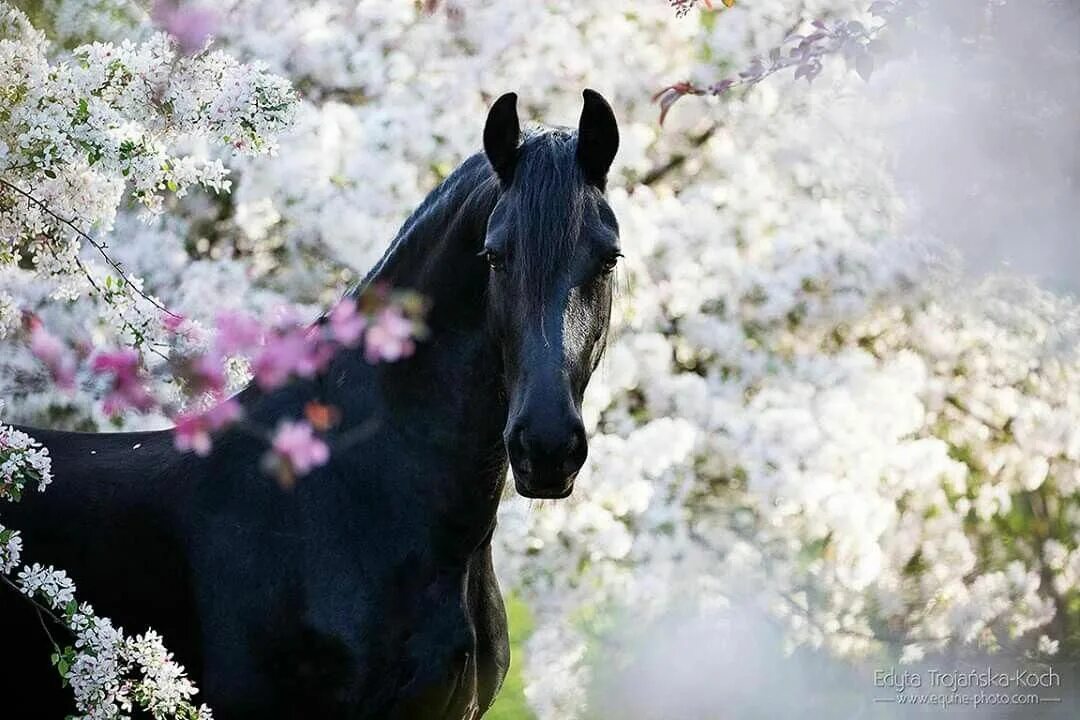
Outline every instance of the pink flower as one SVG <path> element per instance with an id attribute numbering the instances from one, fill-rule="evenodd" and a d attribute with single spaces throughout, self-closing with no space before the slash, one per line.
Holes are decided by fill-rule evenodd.
<path id="1" fill-rule="evenodd" d="M 162 324 L 170 333 L 178 333 L 181 327 L 187 320 L 184 316 L 169 312 L 167 312 L 162 315 Z"/>
<path id="2" fill-rule="evenodd" d="M 264 334 L 264 330 L 259 321 L 247 314 L 235 312 L 229 312 L 218 315 L 216 322 L 217 332 L 215 346 L 218 353 L 223 356 L 232 355 L 246 351 L 258 345 Z"/>
<path id="3" fill-rule="evenodd" d="M 64 389 L 71 389 L 74 385 L 76 363 L 74 358 L 61 341 L 46 331 L 40 321 L 35 319 L 31 324 L 30 339 L 30 348 L 33 355 L 46 365 L 57 385 Z"/>
<path id="4" fill-rule="evenodd" d="M 139 376 L 139 356 L 133 349 L 123 349 L 112 352 L 103 352 L 96 355 L 91 362 L 91 372 L 102 375 L 112 375 L 112 383 L 110 389 L 103 402 L 103 408 L 106 413 L 111 415 L 130 408 L 145 412 L 154 406 L 154 400 L 142 383 Z"/>
<path id="5" fill-rule="evenodd" d="M 404 316 L 398 306 L 388 306 L 379 312 L 375 323 L 369 328 L 365 338 L 365 358 L 370 362 L 388 361 L 393 362 L 411 354 L 415 346 L 412 338 L 413 332 L 413 322 Z"/>
<path id="6" fill-rule="evenodd" d="M 217 430 L 238 420 L 242 416 L 243 411 L 238 401 L 234 398 L 230 398 L 215 405 L 206 411 L 204 415 L 208 423 L 211 430 Z"/>
<path id="7" fill-rule="evenodd" d="M 252 364 L 255 377 L 259 385 L 265 389 L 271 389 L 281 386 L 299 367 L 307 365 L 308 345 L 305 335 L 292 331 L 272 336 L 254 359 Z"/>
<path id="8" fill-rule="evenodd" d="M 199 5 L 179 4 L 173 0 L 157 0 L 153 7 L 152 16 L 156 24 L 168 33 L 175 41 L 183 54 L 191 55 L 203 50 L 219 23 L 218 13 L 211 8 Z"/>
<path id="9" fill-rule="evenodd" d="M 305 475 L 313 469 L 326 463 L 329 458 L 329 447 L 314 434 L 312 426 L 307 421 L 291 421 L 285 420 L 279 425 L 272 442 L 273 452 L 287 462 L 293 473 L 297 476 Z"/>
<path id="10" fill-rule="evenodd" d="M 367 318 L 358 311 L 355 300 L 348 298 L 334 306 L 329 315 L 329 323 L 331 334 L 336 341 L 347 347 L 354 347 L 359 343 L 367 323 Z"/>
<path id="11" fill-rule="evenodd" d="M 175 418 L 174 439 L 175 447 L 182 451 L 193 451 L 197 455 L 204 457 L 208 455 L 212 448 L 211 432 L 218 430 L 238 420 L 242 413 L 242 409 L 236 400 L 230 398 L 203 412 L 184 413 Z"/>
<path id="12" fill-rule="evenodd" d="M 327 343 L 323 342 L 318 333 L 306 328 L 296 327 L 272 336 L 253 361 L 253 372 L 260 387 L 267 390 L 281 386 L 293 375 L 304 377 L 311 377 L 326 367 L 333 354 L 333 347 Z"/>
<path id="13" fill-rule="evenodd" d="M 174 446 L 181 451 L 193 451 L 196 455 L 203 457 L 208 456 L 212 448 L 212 442 L 207 424 L 201 413 L 186 413 L 176 417 L 174 421 Z"/>
<path id="14" fill-rule="evenodd" d="M 204 392 L 219 395 L 223 393 L 226 381 L 224 369 L 221 362 L 208 355 L 203 355 L 195 358 L 192 364 L 192 392 Z"/>
<path id="15" fill-rule="evenodd" d="M 102 352 L 96 355 L 91 364 L 91 369 L 97 373 L 111 372 L 119 376 L 133 375 L 137 371 L 139 364 L 138 354 L 133 349 L 121 349 L 111 352 Z"/>

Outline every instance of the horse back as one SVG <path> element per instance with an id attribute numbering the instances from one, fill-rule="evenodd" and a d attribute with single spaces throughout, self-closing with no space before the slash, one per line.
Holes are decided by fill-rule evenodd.
<path id="1" fill-rule="evenodd" d="M 21 502 L 3 506 L 0 522 L 22 533 L 25 548 L 23 562 L 47 564 L 66 571 L 77 587 L 77 597 L 133 636 L 152 628 L 170 639 L 170 648 L 193 676 L 197 677 L 199 654 L 192 642 L 198 635 L 184 536 L 184 495 L 190 491 L 191 479 L 184 476 L 184 457 L 172 449 L 170 432 L 90 434 L 19 428 L 46 445 L 52 458 L 53 482 L 43 493 L 27 487 Z M 57 671 L 50 666 L 51 644 L 34 607 L 10 588 L 0 587 L 0 636 L 19 650 L 20 663 L 0 674 L 0 696 L 41 699 L 47 704 L 39 709 L 44 717 L 62 717 L 70 711 L 70 691 L 62 689 Z M 61 646 L 70 641 L 59 627 L 49 625 L 49 631 Z"/>

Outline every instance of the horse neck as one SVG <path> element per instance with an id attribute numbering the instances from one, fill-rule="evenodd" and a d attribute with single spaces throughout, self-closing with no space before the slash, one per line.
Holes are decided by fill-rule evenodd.
<path id="1" fill-rule="evenodd" d="M 417 343 L 416 353 L 406 360 L 382 366 L 380 386 L 385 412 L 399 421 L 398 432 L 408 435 L 415 452 L 441 458 L 435 492 L 447 516 L 467 523 L 474 531 L 492 524 L 506 471 L 506 457 L 502 437 L 508 411 L 502 387 L 502 355 L 488 326 L 487 297 L 488 267 L 480 256 L 488 219 L 498 195 L 497 183 L 483 155 L 471 157 L 432 193 L 406 222 L 386 255 L 357 290 L 375 284 L 416 291 L 429 301 L 428 336 Z M 459 482 L 446 482 L 448 477 L 457 477 Z"/>
<path id="2" fill-rule="evenodd" d="M 462 427 L 472 428 L 470 436 L 454 440 L 481 447 L 496 446 L 502 454 L 501 436 L 507 412 L 501 386 L 501 354 L 489 329 L 486 303 L 488 267 L 478 254 L 482 248 L 487 221 L 498 195 L 497 183 L 484 155 L 471 156 L 434 191 L 406 222 L 387 253 L 354 292 L 379 284 L 417 292 L 429 300 L 428 336 L 419 342 L 414 357 L 385 366 L 383 376 L 385 400 L 411 416 L 424 417 L 458 431 Z M 486 453 L 485 465 L 491 465 L 491 452 Z M 419 421 L 420 429 L 430 423 Z"/>
<path id="3" fill-rule="evenodd" d="M 381 284 L 396 288 L 416 290 L 432 302 L 433 321 L 444 319 L 448 311 L 476 310 L 486 286 L 486 266 L 475 257 L 481 251 L 488 217 L 497 198 L 497 182 L 484 155 L 476 154 L 469 158 L 439 185 L 407 219 L 385 255 L 352 292 L 356 294 L 373 285 Z"/>

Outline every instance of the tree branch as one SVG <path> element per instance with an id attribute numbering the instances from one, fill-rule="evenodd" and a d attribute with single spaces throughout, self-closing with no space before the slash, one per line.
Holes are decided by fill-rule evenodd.
<path id="1" fill-rule="evenodd" d="M 112 269 L 116 271 L 127 287 L 131 288 L 134 292 L 159 310 L 175 318 L 180 317 L 155 299 L 149 296 L 136 286 L 130 279 L 120 263 L 115 260 L 106 252 L 107 246 L 94 238 L 77 226 L 73 220 L 64 217 L 55 212 L 44 202 L 35 197 L 30 193 L 0 176 L 0 184 L 19 194 L 42 210 L 58 222 L 68 227 L 93 246 L 101 255 Z M 93 286 L 100 294 L 100 290 L 94 282 L 80 260 L 76 257 L 76 261 L 87 276 Z"/>
<path id="2" fill-rule="evenodd" d="M 686 153 L 679 153 L 674 155 L 666 162 L 648 171 L 640 182 L 644 185 L 653 185 L 675 170 L 682 166 L 691 157 Z M 719 122 L 713 124 L 701 134 L 691 139 L 691 149 L 697 149 L 704 145 L 715 133 L 721 127 Z"/>

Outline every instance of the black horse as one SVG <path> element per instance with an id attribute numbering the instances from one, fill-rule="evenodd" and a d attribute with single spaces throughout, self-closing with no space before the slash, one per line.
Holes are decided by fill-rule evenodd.
<path id="1" fill-rule="evenodd" d="M 430 335 L 411 358 L 395 364 L 370 365 L 357 353 L 341 352 L 324 375 L 265 395 L 252 386 L 239 396 L 249 418 L 266 427 L 281 417 L 297 417 L 312 398 L 341 408 L 342 419 L 329 442 L 378 421 L 367 440 L 335 452 L 329 462 L 286 491 L 259 469 L 266 442 L 236 430 L 223 433 L 206 459 L 175 451 L 170 432 L 81 434 L 24 428 L 50 449 L 56 481 L 48 490 L 2 509 L 5 524 L 23 530 L 29 559 L 68 569 L 84 599 L 128 631 L 159 630 L 202 689 L 201 697 L 222 720 L 246 718 L 480 718 L 498 691 L 509 661 L 504 607 L 491 562 L 491 541 L 509 459 L 518 492 L 534 499 L 567 497 L 588 450 L 580 415 L 582 394 L 604 346 L 612 293 L 610 273 L 619 255 L 617 220 L 604 198 L 605 179 L 619 142 L 613 111 L 599 94 L 586 89 L 579 129 L 546 128 L 520 133 L 515 94 L 502 95 L 491 108 L 484 131 L 484 151 L 466 160 L 412 214 L 383 258 L 354 292 L 376 282 L 419 291 L 431 300 Z M 52 649 L 33 608 L 12 590 L 0 587 L 0 636 L 7 657 L 0 678 L 0 714 L 58 720 L 73 709 L 48 658 Z"/>

